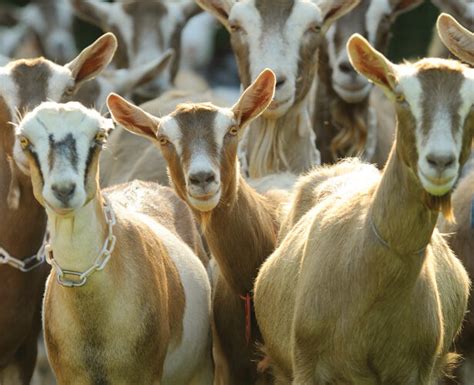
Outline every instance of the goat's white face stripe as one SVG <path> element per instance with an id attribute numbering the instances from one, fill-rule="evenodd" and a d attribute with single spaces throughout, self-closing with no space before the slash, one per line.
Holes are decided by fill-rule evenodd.
<path id="1" fill-rule="evenodd" d="M 9 110 L 12 122 L 16 122 L 17 117 L 17 113 L 16 109 L 19 104 L 19 98 L 18 93 L 17 86 L 13 79 L 11 75 L 12 71 L 11 71 L 10 67 L 0 67 L 0 95 L 3 95 L 3 99 L 7 106 Z"/>
<path id="2" fill-rule="evenodd" d="M 378 29 L 381 21 L 384 16 L 390 14 L 392 10 L 392 7 L 389 0 L 373 0 L 366 15 L 366 23 L 368 35 L 368 40 L 373 44 L 376 39 Z"/>
<path id="3" fill-rule="evenodd" d="M 166 116 L 160 119 L 160 131 L 158 135 L 162 134 L 166 136 L 169 141 L 174 145 L 176 152 L 180 158 L 183 152 L 181 143 L 182 137 L 181 131 L 179 126 L 175 119 L 169 116 Z"/>
<path id="4" fill-rule="evenodd" d="M 47 95 L 50 100 L 59 101 L 63 96 L 65 90 L 69 87 L 74 87 L 74 80 L 70 70 L 62 66 L 52 63 L 50 63 L 52 67 L 51 76 L 48 85 Z"/>

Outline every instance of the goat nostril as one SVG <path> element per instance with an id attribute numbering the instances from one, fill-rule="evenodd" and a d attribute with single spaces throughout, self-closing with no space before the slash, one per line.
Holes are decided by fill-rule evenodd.
<path id="1" fill-rule="evenodd" d="M 443 170 L 450 167 L 454 164 L 456 159 L 453 155 L 440 155 L 430 154 L 428 155 L 427 155 L 426 159 L 428 163 L 431 167 Z"/>
<path id="2" fill-rule="evenodd" d="M 212 172 L 199 172 L 189 176 L 189 181 L 191 185 L 200 186 L 200 187 L 204 187 L 209 184 L 215 182 L 216 178 L 215 174 Z"/>
<path id="3" fill-rule="evenodd" d="M 64 203 L 66 203 L 70 200 L 74 193 L 77 186 L 73 183 L 69 183 L 71 184 L 61 185 L 57 185 L 55 184 L 50 187 L 53 191 L 57 199 Z"/>
<path id="4" fill-rule="evenodd" d="M 282 76 L 278 78 L 276 82 L 276 88 L 280 88 L 281 87 L 285 84 L 287 79 L 286 78 L 285 76 Z"/>
<path id="5" fill-rule="evenodd" d="M 215 181 L 215 177 L 213 173 L 212 175 L 211 175 L 206 179 L 206 183 L 211 183 Z"/>
<path id="6" fill-rule="evenodd" d="M 350 63 L 351 62 L 343 62 L 339 64 L 339 70 L 343 73 L 349 74 L 355 72 L 355 71 Z"/>

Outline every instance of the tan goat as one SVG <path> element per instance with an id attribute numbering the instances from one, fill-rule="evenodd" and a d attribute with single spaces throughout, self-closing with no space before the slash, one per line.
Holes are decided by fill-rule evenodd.
<path id="1" fill-rule="evenodd" d="M 252 310 L 247 313 L 251 324 L 245 322 L 245 302 L 238 297 L 249 299 L 258 268 L 275 247 L 279 223 L 278 209 L 280 196 L 273 199 L 258 194 L 246 183 L 240 174 L 237 153 L 238 143 L 249 123 L 263 112 L 271 102 L 274 93 L 275 75 L 266 69 L 247 89 L 233 108 L 220 108 L 209 103 L 180 105 L 173 113 L 158 119 L 116 95 L 111 95 L 107 101 L 114 120 L 133 132 L 151 139 L 161 150 L 167 162 L 173 185 L 179 196 L 188 203 L 202 227 L 206 241 L 219 266 L 221 274 L 218 280 L 213 301 L 213 310 L 218 344 L 222 350 L 216 357 L 218 362 L 224 361 L 224 366 L 228 366 L 226 374 L 219 378 L 222 385 L 253 385 L 257 379 L 256 362 L 258 358 L 254 343 L 261 340 Z"/>
<path id="2" fill-rule="evenodd" d="M 441 219 L 438 227 L 440 231 L 449 234 L 448 241 L 454 252 L 463 263 L 471 278 L 474 279 L 474 171 L 470 170 L 468 175 L 461 182 L 453 194 L 452 203 L 456 222 L 451 222 Z M 438 18 L 437 26 L 439 35 L 451 52 L 471 65 L 474 65 L 474 34 L 465 29 L 453 18 L 445 13 Z M 457 380 L 464 385 L 470 385 L 474 380 L 474 297 L 471 292 L 468 308 L 468 313 L 461 333 L 455 345 L 457 352 L 463 355 L 464 360 L 459 368 L 455 372 Z M 454 380 L 448 383 L 457 384 Z"/>
<path id="3" fill-rule="evenodd" d="M 255 310 L 266 348 L 278 379 L 277 384 L 310 385 L 334 384 L 375 385 L 432 385 L 453 358 L 448 351 L 459 330 L 465 313 L 470 282 L 466 272 L 435 227 L 439 210 L 450 216 L 450 193 L 469 154 L 474 127 L 474 71 L 456 61 L 437 59 L 425 59 L 413 64 L 394 65 L 378 52 L 360 35 L 354 35 L 348 43 L 349 56 L 355 68 L 383 89 L 396 106 L 398 124 L 396 141 L 382 176 L 361 166 L 352 172 L 329 179 L 307 190 L 307 196 L 298 197 L 314 204 L 289 230 L 280 245 L 261 267 L 255 286 Z M 308 183 L 322 178 L 317 168 L 308 178 Z M 295 200 L 292 211 L 299 210 L 300 200 Z"/>
<path id="4" fill-rule="evenodd" d="M 119 186 L 102 193 L 98 185 L 98 160 L 100 152 L 113 122 L 75 102 L 64 104 L 47 102 L 28 113 L 17 128 L 18 139 L 27 161 L 22 166 L 30 170 L 35 197 L 47 209 L 50 246 L 47 250 L 48 261 L 53 268 L 46 286 L 43 314 L 45 338 L 49 358 L 59 384 L 88 384 L 92 383 L 185 385 L 194 380 L 194 384 L 211 385 L 213 376 L 210 339 L 210 283 L 205 269 L 195 253 L 203 250 L 189 207 L 171 190 L 151 183 L 138 182 Z"/>

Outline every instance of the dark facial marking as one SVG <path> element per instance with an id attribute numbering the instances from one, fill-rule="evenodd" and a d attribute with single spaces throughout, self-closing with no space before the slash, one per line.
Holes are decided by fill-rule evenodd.
<path id="1" fill-rule="evenodd" d="M 12 75 L 16 84 L 18 85 L 19 101 L 18 109 L 23 112 L 29 111 L 43 102 L 47 100 L 48 83 L 51 76 L 51 69 L 48 63 L 40 59 L 34 59 L 32 60 L 21 60 L 12 68 Z"/>
<path id="2" fill-rule="evenodd" d="M 78 169 L 78 157 L 77 150 L 76 141 L 72 134 L 68 134 L 63 140 L 56 142 L 51 134 L 49 137 L 50 150 L 48 156 L 48 160 L 50 171 L 54 166 L 55 160 L 57 156 L 68 159 L 73 168 L 77 171 Z"/>
<path id="3" fill-rule="evenodd" d="M 217 159 L 218 155 L 218 151 L 214 133 L 214 124 L 217 112 L 217 111 L 205 106 L 203 107 L 198 105 L 192 109 L 184 111 L 178 111 L 174 117 L 176 120 L 180 128 L 182 136 L 182 146 L 183 150 L 182 159 L 183 165 L 187 167 L 192 156 L 191 149 L 197 148 L 201 148 L 209 155 L 210 159 Z"/>
<path id="4" fill-rule="evenodd" d="M 263 22 L 264 28 L 274 28 L 277 26 L 282 26 L 286 21 L 290 14 L 291 15 L 294 4 L 294 0 L 256 0 L 255 5 L 261 16 Z"/>
<path id="5" fill-rule="evenodd" d="M 437 69 L 430 69 L 419 72 L 418 77 L 420 81 L 424 98 L 422 102 L 423 117 L 422 132 L 426 136 L 432 127 L 435 115 L 438 110 L 435 106 L 443 106 L 451 118 L 452 127 L 451 128 L 453 136 L 458 132 L 460 123 L 457 111 L 462 102 L 459 91 L 464 80 L 463 75 L 457 71 L 449 71 Z"/>

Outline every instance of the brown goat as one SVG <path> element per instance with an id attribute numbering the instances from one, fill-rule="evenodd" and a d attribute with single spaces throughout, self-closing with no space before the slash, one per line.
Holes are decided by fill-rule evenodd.
<path id="1" fill-rule="evenodd" d="M 209 103 L 179 105 L 173 113 L 160 118 L 154 117 L 116 95 L 111 95 L 108 100 L 108 106 L 116 122 L 133 132 L 149 138 L 159 146 L 167 163 L 173 185 L 179 196 L 188 203 L 202 227 L 205 238 L 220 270 L 213 300 L 214 320 L 219 348 L 228 372 L 220 378 L 223 385 L 243 385 L 254 384 L 258 377 L 256 363 L 258 356 L 254 344 L 261 339 L 252 310 L 251 330 L 247 330 L 249 341 L 246 341 L 245 303 L 238 296 L 249 297 L 259 267 L 275 247 L 279 223 L 278 207 L 279 201 L 270 199 L 255 192 L 241 177 L 237 157 L 237 146 L 248 124 L 265 110 L 272 100 L 275 84 L 275 75 L 266 69 L 247 89 L 233 108 L 219 108 Z M 218 354 L 217 359 L 223 361 Z"/>

